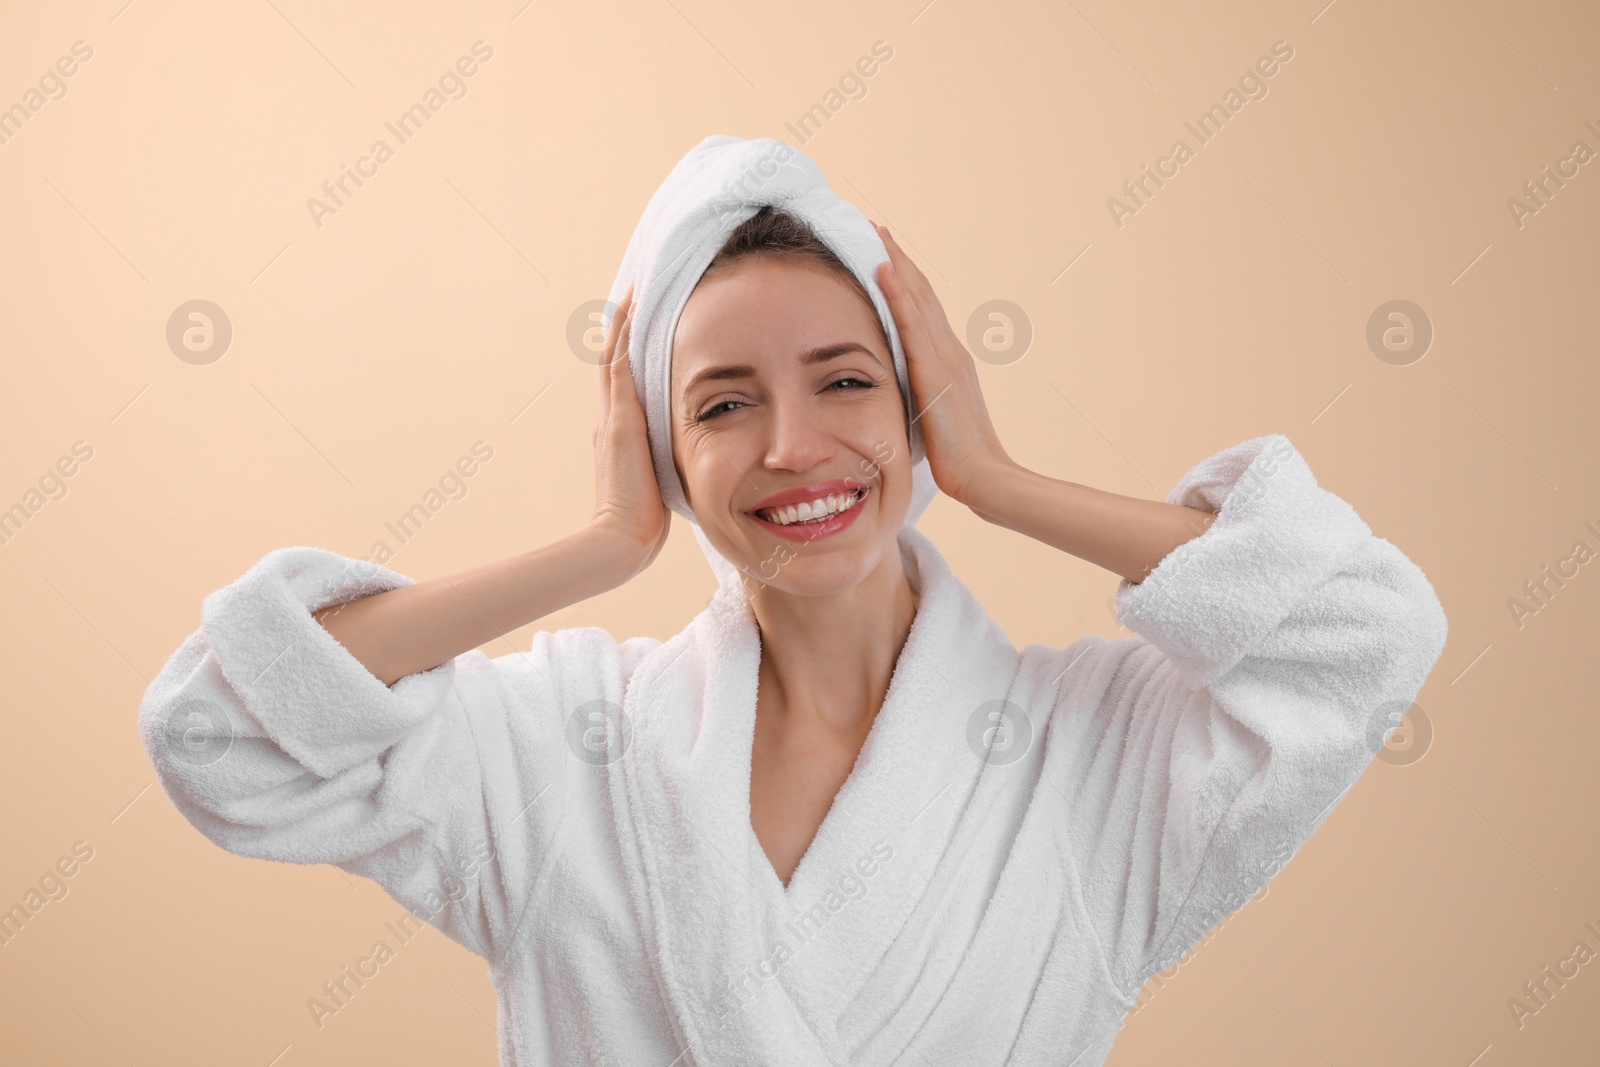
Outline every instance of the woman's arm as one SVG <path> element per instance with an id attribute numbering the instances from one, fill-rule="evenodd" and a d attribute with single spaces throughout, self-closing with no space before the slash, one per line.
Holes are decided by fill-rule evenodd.
<path id="1" fill-rule="evenodd" d="M 1123 576 L 1129 583 L 1138 584 L 1177 547 L 1207 531 L 1216 514 L 1184 506 L 1126 496 L 1051 478 L 1031 471 L 1006 458 L 977 478 L 963 503 L 985 520 L 1012 529 Z"/>
<path id="2" fill-rule="evenodd" d="M 511 948 L 523 918 L 536 906 L 539 873 L 558 845 L 570 748 L 562 741 L 573 713 L 601 701 L 618 706 L 633 666 L 658 642 L 641 636 L 619 644 L 597 627 L 535 632 L 529 649 L 490 659 L 475 648 L 485 640 L 625 581 L 655 559 L 671 527 L 651 472 L 643 415 L 625 366 L 609 360 L 602 370 L 602 409 L 595 434 L 597 501 L 594 518 L 577 533 L 510 559 L 420 584 L 381 565 L 306 546 L 271 551 L 238 580 L 204 598 L 201 622 L 149 685 L 139 707 L 139 732 L 164 789 L 187 820 L 216 844 L 237 854 L 297 863 L 330 863 L 377 881 L 411 912 L 493 962 Z M 616 351 L 619 313 L 608 336 L 608 353 Z"/>
<path id="3" fill-rule="evenodd" d="M 536 903 L 537 876 L 558 846 L 571 752 L 562 739 L 572 711 L 600 698 L 618 703 L 630 672 L 653 639 L 617 643 L 594 627 L 535 632 L 530 648 L 490 659 L 474 648 L 386 687 L 312 618 L 337 603 L 380 600 L 413 584 L 398 572 L 318 548 L 292 547 L 271 551 L 240 578 L 204 598 L 201 623 L 151 681 L 139 706 L 139 732 L 163 788 L 186 819 L 212 842 L 238 855 L 304 864 L 329 863 L 376 881 L 413 914 L 494 963 L 513 945 L 522 919 Z"/>
<path id="4" fill-rule="evenodd" d="M 1376 536 L 1349 504 L 1319 485 L 1305 461 L 1282 434 L 1239 443 L 1196 464 L 1168 494 L 1167 502 L 1216 511 L 1207 533 L 1180 546 L 1139 584 L 1118 583 L 1117 616 L 1137 637 L 1088 640 L 1047 677 L 1064 676 L 1049 727 L 1054 763 L 1044 772 L 1067 799 L 1057 838 L 1116 986 L 1130 1000 L 1151 975 L 1170 966 L 1280 871 L 1364 772 L 1418 694 L 1447 641 L 1449 621 L 1423 571 L 1390 542 Z"/>
<path id="5" fill-rule="evenodd" d="M 593 524 L 549 544 L 506 559 L 321 609 L 312 616 L 362 665 L 387 686 L 410 674 L 429 670 L 500 635 L 625 583 L 638 571 L 637 555 L 605 527 Z"/>
<path id="6" fill-rule="evenodd" d="M 990 522 L 1013 529 L 1114 572 L 1136 585 L 1178 546 L 1205 532 L 1215 517 L 1211 512 L 1125 496 L 1039 475 L 1019 465 L 1006 454 L 985 408 L 973 358 L 954 332 L 931 284 L 882 226 L 877 228 L 891 259 L 879 267 L 878 278 L 900 333 L 931 470 L 939 489 Z"/>
<path id="7" fill-rule="evenodd" d="M 645 419 L 627 362 L 633 305 L 631 286 L 610 321 L 600 377 L 601 403 L 595 434 L 596 505 L 593 519 L 579 531 L 540 548 L 476 568 L 371 595 L 312 613 L 317 622 L 378 679 L 390 687 L 400 678 L 434 668 L 498 636 L 627 582 L 655 559 L 670 532 L 670 516 L 660 498 L 649 452 Z"/>
<path id="8" fill-rule="evenodd" d="M 1085 642 L 1099 653 L 1074 675 L 1083 650 L 1048 676 L 1066 678 L 1052 714 L 1050 749 L 1059 762 L 1044 772 L 1067 797 L 1067 816 L 1055 826 L 1114 984 L 1130 1001 L 1149 976 L 1167 967 L 1281 869 L 1359 777 L 1418 693 L 1446 643 L 1449 622 L 1424 573 L 1389 542 L 1375 536 L 1349 505 L 1321 487 L 1287 438 L 1275 434 L 1244 442 L 1196 464 L 1161 504 L 1132 499 L 1042 477 L 1020 468 L 1005 455 L 986 412 L 971 355 L 954 333 L 927 279 L 880 227 L 894 267 L 878 273 L 905 346 L 930 466 L 940 489 L 981 515 L 1123 574 L 1117 593 L 1118 617 L 1137 637 Z M 1101 696 L 1085 703 L 1073 687 L 1094 684 Z M 1108 680 L 1103 670 L 1106 656 L 1119 657 Z"/>

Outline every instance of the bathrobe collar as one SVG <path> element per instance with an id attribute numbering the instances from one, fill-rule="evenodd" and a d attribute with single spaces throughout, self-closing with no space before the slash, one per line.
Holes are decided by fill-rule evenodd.
<path id="1" fill-rule="evenodd" d="M 898 534 L 901 555 L 920 600 L 917 613 L 860 757 L 785 889 L 751 828 L 749 790 L 760 650 L 759 632 L 748 603 L 724 590 L 680 633 L 651 652 L 633 675 L 623 700 L 631 736 L 626 750 L 607 770 L 612 810 L 632 898 L 663 995 L 686 1048 L 678 1064 L 812 1064 L 850 1059 L 838 1036 L 837 1020 L 885 955 L 951 845 L 959 818 L 981 817 L 998 776 L 984 755 L 1017 669 L 1018 654 L 925 535 L 909 525 Z"/>

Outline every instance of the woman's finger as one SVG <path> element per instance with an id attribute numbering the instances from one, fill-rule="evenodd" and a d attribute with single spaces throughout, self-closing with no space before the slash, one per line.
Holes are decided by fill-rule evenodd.
<path id="1" fill-rule="evenodd" d="M 613 332 L 616 324 L 614 316 L 612 323 L 607 324 L 606 339 L 599 366 L 599 378 L 601 394 L 600 422 L 603 427 L 609 409 L 610 397 L 610 382 L 611 376 L 610 359 L 613 343 Z"/>
<path id="2" fill-rule="evenodd" d="M 948 374 L 935 374 L 945 369 L 923 310 L 914 298 L 897 263 L 894 272 L 883 272 L 889 282 L 883 288 L 895 318 L 908 359 L 916 361 L 919 371 L 932 376 L 947 378 Z M 942 389 L 944 381 L 930 383 Z"/>
<path id="3" fill-rule="evenodd" d="M 930 334 L 943 341 L 958 340 L 949 324 L 948 317 L 930 281 L 922 270 L 898 244 L 886 229 L 880 229 L 880 235 L 895 265 L 896 272 L 904 275 L 906 284 L 928 324 Z"/>
<path id="4" fill-rule="evenodd" d="M 616 369 L 613 365 L 618 347 L 622 342 L 631 313 L 634 286 L 631 284 L 614 311 L 606 330 L 606 338 L 601 364 L 602 415 L 608 411 L 612 399 Z"/>
<path id="5" fill-rule="evenodd" d="M 611 375 L 610 381 L 612 390 L 611 399 L 613 403 L 628 403 L 628 395 L 623 390 L 634 390 L 630 355 L 631 329 L 635 306 L 630 301 L 620 327 L 610 363 Z"/>
<path id="6" fill-rule="evenodd" d="M 928 298 L 932 296 L 931 286 L 920 269 L 898 244 L 885 228 L 880 228 L 879 235 L 894 265 L 895 272 L 908 292 L 919 305 L 927 310 Z"/>

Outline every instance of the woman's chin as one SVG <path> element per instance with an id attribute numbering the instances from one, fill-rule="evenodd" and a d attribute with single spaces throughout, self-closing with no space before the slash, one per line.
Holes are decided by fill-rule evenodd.
<path id="1" fill-rule="evenodd" d="M 865 524 L 842 539 L 831 538 L 811 545 L 777 541 L 767 554 L 744 560 L 738 564 L 748 586 L 765 586 L 782 593 L 799 596 L 822 596 L 852 589 L 860 585 L 880 566 L 891 544 L 887 538 L 873 535 L 873 531 Z"/>

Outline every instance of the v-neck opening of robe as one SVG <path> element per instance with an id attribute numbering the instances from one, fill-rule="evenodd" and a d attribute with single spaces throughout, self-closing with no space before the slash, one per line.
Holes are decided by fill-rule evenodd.
<path id="1" fill-rule="evenodd" d="M 841 1010 L 878 969 L 953 847 L 963 849 L 1007 788 L 970 746 L 973 715 L 1008 696 L 1019 655 L 921 532 L 908 526 L 899 532 L 899 546 L 920 600 L 878 713 L 858 756 L 786 887 L 778 877 L 750 821 L 749 793 L 760 655 L 758 630 L 750 606 L 723 590 L 692 624 L 683 647 L 662 647 L 656 663 L 642 664 L 629 686 L 641 702 L 631 749 L 615 766 L 619 825 L 636 908 L 654 940 L 660 985 L 689 1041 L 714 1058 L 718 1049 L 757 1047 L 802 1058 L 849 1059 L 838 1025 Z M 696 714 L 684 717 L 652 706 L 654 695 L 685 685 L 701 693 Z"/>
<path id="2" fill-rule="evenodd" d="M 916 655 L 915 643 L 929 627 L 923 609 L 923 576 L 915 551 L 901 538 L 896 544 L 911 588 L 916 608 L 905 638 L 896 656 L 889 684 L 846 779 L 835 792 L 825 816 L 818 826 L 786 884 L 777 873 L 749 818 L 751 841 L 764 862 L 756 865 L 770 878 L 769 893 L 789 912 L 793 912 L 816 877 L 812 872 L 823 862 L 818 855 L 830 851 L 829 830 L 849 817 L 845 809 L 860 789 L 859 780 L 870 775 L 881 762 L 873 759 L 874 745 L 881 745 L 886 713 L 895 703 L 898 687 L 904 689 L 902 665 L 909 655 Z M 764 645 L 752 612 L 749 621 L 754 630 L 757 649 L 757 683 L 748 710 L 752 724 L 752 748 L 746 753 L 745 778 L 753 788 L 753 733 L 759 705 L 759 667 Z"/>

